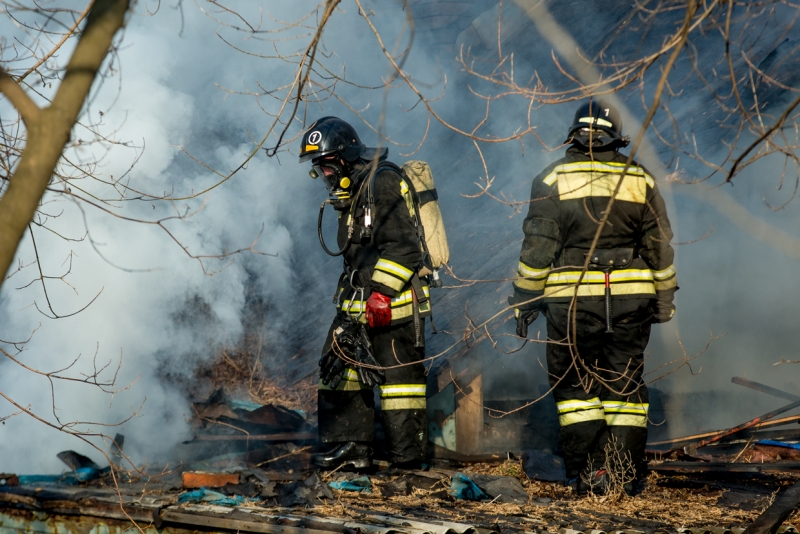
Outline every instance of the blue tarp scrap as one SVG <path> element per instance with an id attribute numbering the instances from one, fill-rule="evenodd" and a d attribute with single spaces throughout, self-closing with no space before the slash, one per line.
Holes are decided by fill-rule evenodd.
<path id="1" fill-rule="evenodd" d="M 68 472 L 56 475 L 18 475 L 19 485 L 76 485 L 80 482 L 93 480 L 108 473 L 110 468 L 83 467 L 77 469 L 72 472 Z"/>
<path id="2" fill-rule="evenodd" d="M 761 445 L 774 446 L 795 449 L 800 450 L 800 444 L 796 443 L 792 443 L 784 442 L 773 440 L 761 440 L 756 442 L 757 445 Z"/>
<path id="3" fill-rule="evenodd" d="M 246 499 L 242 496 L 227 496 L 218 492 L 204 488 L 201 488 L 196 490 L 184 492 L 178 498 L 178 503 L 205 503 L 224 506 L 239 506 L 244 504 L 248 501 L 258 501 L 261 499 Z"/>
<path id="4" fill-rule="evenodd" d="M 338 490 L 360 492 L 371 493 L 371 488 L 372 486 L 371 482 L 367 476 L 363 476 L 348 480 L 342 480 L 330 482 L 327 484 L 332 488 Z"/>
<path id="5" fill-rule="evenodd" d="M 450 495 L 459 500 L 469 500 L 477 501 L 489 499 L 489 497 L 476 483 L 462 473 L 458 472 L 452 478 L 450 489 Z"/>

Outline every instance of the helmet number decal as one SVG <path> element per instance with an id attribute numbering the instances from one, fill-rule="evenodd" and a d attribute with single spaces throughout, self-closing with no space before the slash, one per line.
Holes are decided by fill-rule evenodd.
<path id="1" fill-rule="evenodd" d="M 317 145 L 318 145 L 322 138 L 320 131 L 315 131 L 311 133 L 310 133 L 307 140 L 308 144 Z"/>
<path id="2" fill-rule="evenodd" d="M 604 110 L 606 118 L 607 117 L 609 116 L 610 108 L 609 110 L 608 108 Z"/>

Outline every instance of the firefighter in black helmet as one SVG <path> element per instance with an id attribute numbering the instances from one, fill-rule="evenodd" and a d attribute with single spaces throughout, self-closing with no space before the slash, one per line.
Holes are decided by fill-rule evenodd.
<path id="1" fill-rule="evenodd" d="M 389 460 L 396 465 L 417 466 L 427 452 L 426 378 L 421 361 L 424 357 L 424 318 L 430 315 L 429 288 L 417 275 L 423 262 L 412 195 L 398 168 L 386 161 L 388 149 L 377 150 L 365 147 L 351 125 L 337 117 L 325 117 L 316 121 L 304 134 L 301 143 L 300 162 L 312 161 L 311 177 L 322 179 L 333 199 L 329 201 L 339 213 L 336 251 L 329 250 L 319 234 L 324 248 L 330 255 L 342 255 L 344 262 L 335 297 L 337 312 L 322 351 L 318 404 L 319 434 L 321 441 L 333 447 L 327 452 L 314 455 L 313 462 L 321 468 L 335 468 L 346 463 L 360 469 L 371 465 L 374 421 L 374 400 L 372 383 L 379 382 L 380 404 Z M 365 332 L 361 346 L 367 346 L 382 370 L 368 369 L 340 358 L 342 347 L 358 345 L 358 332 Z"/>
<path id="2" fill-rule="evenodd" d="M 524 238 L 513 295 L 508 302 L 515 307 L 518 336 L 527 337 L 528 327 L 542 311 L 546 317 L 548 342 L 546 350 L 549 376 L 557 406 L 567 476 L 579 492 L 602 491 L 605 483 L 605 449 L 613 446 L 623 458 L 629 453 L 637 478 L 626 485 L 626 492 L 636 493 L 645 472 L 644 452 L 647 435 L 648 391 L 642 379 L 644 355 L 652 324 L 670 321 L 675 311 L 673 296 L 678 287 L 670 242 L 673 236 L 663 200 L 653 177 L 635 161 L 625 170 L 627 157 L 619 152 L 630 140 L 622 135 L 622 120 L 611 105 L 592 99 L 579 107 L 568 133 L 566 156 L 547 167 L 533 180 L 529 212 L 523 223 Z M 593 254 L 587 256 L 611 197 L 616 189 L 615 201 Z M 576 313 L 576 326 L 573 332 L 572 313 Z M 577 295 L 577 306 L 572 307 L 573 295 Z M 588 271 L 581 273 L 588 258 Z"/>

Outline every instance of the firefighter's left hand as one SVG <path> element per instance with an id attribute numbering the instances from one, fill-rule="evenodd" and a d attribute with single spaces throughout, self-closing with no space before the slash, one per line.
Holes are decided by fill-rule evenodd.
<path id="1" fill-rule="evenodd" d="M 676 309 L 674 305 L 671 301 L 663 300 L 659 299 L 657 302 L 657 309 L 654 318 L 654 323 L 666 323 L 672 319 L 675 313 Z"/>
<path id="2" fill-rule="evenodd" d="M 527 338 L 528 330 L 529 325 L 533 323 L 539 314 L 539 311 L 534 309 L 530 310 L 521 310 L 515 307 L 514 312 L 517 323 L 516 332 L 519 337 Z"/>
<path id="3" fill-rule="evenodd" d="M 375 290 L 366 301 L 366 311 L 365 309 L 366 318 L 370 328 L 377 328 L 389 326 L 391 322 L 391 298 Z"/>

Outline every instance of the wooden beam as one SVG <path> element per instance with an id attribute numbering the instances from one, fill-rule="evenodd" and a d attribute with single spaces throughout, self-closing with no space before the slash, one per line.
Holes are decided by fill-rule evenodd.
<path id="1" fill-rule="evenodd" d="M 749 526 L 745 529 L 744 534 L 772 534 L 776 533 L 778 529 L 789 516 L 800 504 L 800 482 L 796 482 L 795 484 L 780 494 L 774 502 Z"/>
<path id="2" fill-rule="evenodd" d="M 457 452 L 463 454 L 472 454 L 481 452 L 484 422 L 482 375 L 478 374 L 468 383 L 456 383 L 455 403 L 456 445 Z"/>

